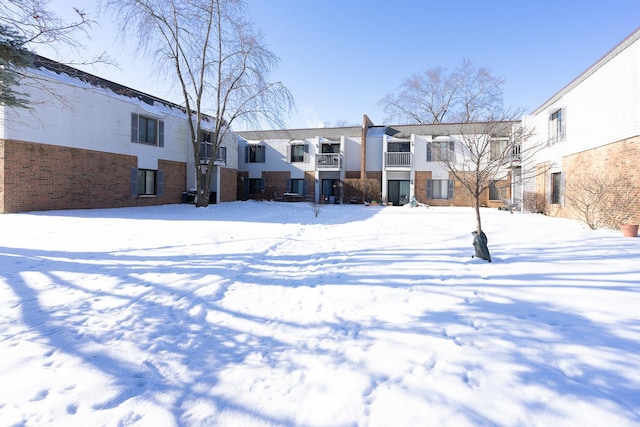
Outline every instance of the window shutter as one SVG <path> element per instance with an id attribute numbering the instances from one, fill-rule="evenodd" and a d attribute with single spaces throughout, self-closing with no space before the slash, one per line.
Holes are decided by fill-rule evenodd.
<path id="1" fill-rule="evenodd" d="M 261 178 L 260 183 L 260 193 L 263 194 L 265 189 L 265 182 L 264 178 Z"/>
<path id="2" fill-rule="evenodd" d="M 455 160 L 455 143 L 452 139 L 450 142 L 449 140 L 449 155 L 448 160 L 452 162 Z"/>
<path id="3" fill-rule="evenodd" d="M 291 155 L 292 157 L 291 150 L 291 144 L 288 144 L 287 147 L 286 158 L 286 162 L 289 163 L 291 162 Z"/>
<path id="4" fill-rule="evenodd" d="M 303 196 L 306 196 L 308 192 L 308 183 L 306 179 L 304 179 L 303 182 Z"/>
<path id="5" fill-rule="evenodd" d="M 561 141 L 565 141 L 566 137 L 566 126 L 567 114 L 566 107 L 564 107 L 561 112 L 562 116 L 561 126 L 559 140 Z"/>
<path id="6" fill-rule="evenodd" d="M 452 179 L 451 178 L 448 182 L 448 193 L 447 197 L 450 201 L 451 200 L 454 198 L 454 180 Z"/>
<path id="7" fill-rule="evenodd" d="M 427 196 L 426 194 L 427 199 L 432 199 L 432 190 L 433 180 L 429 179 L 428 178 L 426 185 Z"/>
<path id="8" fill-rule="evenodd" d="M 138 169 L 132 166 L 131 171 L 131 178 L 130 189 L 131 197 L 137 197 L 138 195 Z"/>
<path id="9" fill-rule="evenodd" d="M 304 146 L 304 161 L 305 163 L 309 163 L 309 146 L 310 145 L 306 144 Z M 305 194 L 306 196 L 306 191 Z M 306 181 L 305 182 L 306 184 Z"/>
<path id="10" fill-rule="evenodd" d="M 431 142 L 427 142 L 426 149 L 426 160 L 427 162 L 431 162 L 432 160 L 432 151 Z"/>
<path id="11" fill-rule="evenodd" d="M 158 142 L 158 146 L 160 147 L 164 147 L 164 121 L 160 120 L 159 119 Z"/>
<path id="12" fill-rule="evenodd" d="M 289 179 L 288 181 L 287 179 L 286 188 L 286 192 L 289 193 L 291 192 L 291 179 Z"/>
<path id="13" fill-rule="evenodd" d="M 244 179 L 243 185 L 244 193 L 244 197 L 249 197 L 250 187 L 250 181 L 248 177 Z"/>
<path id="14" fill-rule="evenodd" d="M 250 149 L 249 145 L 247 145 L 243 148 L 245 148 L 245 163 L 248 164 L 250 159 L 249 157 Z"/>
<path id="15" fill-rule="evenodd" d="M 131 117 L 131 142 L 133 143 L 137 143 L 138 141 L 139 136 L 138 127 L 138 114 L 132 112 Z"/>
<path id="16" fill-rule="evenodd" d="M 564 206 L 565 202 L 564 194 L 565 184 L 565 179 L 566 175 L 565 173 L 561 173 L 560 178 L 560 194 L 559 201 L 562 206 Z"/>
<path id="17" fill-rule="evenodd" d="M 159 169 L 156 173 L 156 195 L 159 197 L 163 196 L 163 171 Z"/>

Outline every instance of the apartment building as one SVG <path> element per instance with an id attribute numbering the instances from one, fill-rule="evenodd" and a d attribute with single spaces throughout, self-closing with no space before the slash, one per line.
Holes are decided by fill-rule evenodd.
<path id="1" fill-rule="evenodd" d="M 538 152 L 534 161 L 540 173 L 525 182 L 525 192 L 530 196 L 525 199 L 525 209 L 534 210 L 534 205 L 542 200 L 548 214 L 571 218 L 580 215 L 570 201 L 577 191 L 582 182 L 611 181 L 634 187 L 636 192 L 640 191 L 640 169 L 637 164 L 640 154 L 640 28 L 598 60 L 584 72 L 555 94 L 523 120 L 525 126 L 535 131 L 526 145 L 543 145 L 543 149 Z M 640 196 L 624 207 L 629 212 L 629 221 L 640 223 Z"/>
<path id="2" fill-rule="evenodd" d="M 0 106 L 0 213 L 38 210 L 100 208 L 181 203 L 184 193 L 195 186 L 196 175 L 185 110 L 180 106 L 38 56 L 34 68 L 28 71 L 29 78 L 21 88 L 29 94 L 30 109 L 16 109 Z M 223 144 L 215 163 L 211 198 L 213 202 L 236 200 L 237 145 L 235 137 L 229 137 Z M 204 121 L 201 149 L 208 150 L 207 129 L 213 129 L 213 117 Z"/>
<path id="3" fill-rule="evenodd" d="M 463 135 L 474 132 L 475 124 L 450 124 L 377 126 L 365 114 L 362 126 L 238 132 L 240 153 L 239 170 L 238 199 L 307 200 L 323 203 L 359 203 L 373 200 L 397 206 L 409 203 L 414 197 L 418 202 L 431 205 L 471 206 L 472 202 L 467 193 L 454 178 L 445 162 L 463 155 L 460 148 Z M 501 206 L 504 199 L 512 198 L 512 180 L 514 164 L 508 163 L 495 186 L 496 191 L 487 191 L 481 202 L 486 206 Z"/>
<path id="4" fill-rule="evenodd" d="M 40 57 L 29 73 L 35 83 L 24 87 L 30 96 L 31 109 L 14 109 L 0 106 L 0 212 L 151 205 L 182 202 L 186 191 L 195 188 L 196 174 L 184 107 Z M 473 124 L 403 125 L 376 125 L 365 115 L 360 126 L 237 132 L 225 140 L 215 159 L 207 131 L 214 119 L 205 120 L 200 150 L 206 161 L 213 161 L 216 167 L 212 180 L 211 202 L 253 199 L 288 200 L 308 200 L 326 203 L 361 203 L 369 199 L 400 206 L 415 199 L 429 205 L 470 206 L 472 202 L 445 164 L 445 159 L 465 157 L 459 148 L 464 135 L 472 131 Z M 533 134 L 517 151 L 480 201 L 488 207 L 501 206 L 505 199 L 527 210 L 575 218 L 575 208 L 568 202 L 576 182 L 583 179 L 618 177 L 633 188 L 640 188 L 640 170 L 635 163 L 640 153 L 640 28 L 521 121 Z M 627 207 L 631 222 L 640 222 L 640 200 L 634 199 Z M 538 146 L 535 156 L 523 162 L 517 155 Z M 508 139 L 508 135 L 491 135 L 497 145 Z"/>

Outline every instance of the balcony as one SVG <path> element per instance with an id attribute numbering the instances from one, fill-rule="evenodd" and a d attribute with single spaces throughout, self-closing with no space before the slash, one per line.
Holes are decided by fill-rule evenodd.
<path id="1" fill-rule="evenodd" d="M 208 142 L 202 142 L 200 145 L 200 160 L 201 164 L 205 164 L 209 163 L 213 156 L 213 144 Z M 217 157 L 214 159 L 214 166 L 226 166 L 226 147 L 218 147 Z"/>
<path id="2" fill-rule="evenodd" d="M 341 155 L 338 153 L 325 153 L 321 154 L 316 154 L 316 168 L 324 170 L 340 170 L 341 166 Z"/>
<path id="3" fill-rule="evenodd" d="M 385 152 L 385 168 L 393 168 L 410 169 L 412 164 L 412 157 L 410 152 Z"/>
<path id="4" fill-rule="evenodd" d="M 517 144 L 512 146 L 510 155 L 507 160 L 510 165 L 515 166 L 519 165 L 520 164 L 522 159 L 521 150 L 521 144 Z"/>

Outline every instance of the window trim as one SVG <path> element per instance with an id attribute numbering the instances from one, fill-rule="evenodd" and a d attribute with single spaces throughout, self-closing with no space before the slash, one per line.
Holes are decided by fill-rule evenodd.
<path id="1" fill-rule="evenodd" d="M 565 141 L 566 137 L 566 107 L 554 109 L 549 115 L 548 122 L 548 140 L 550 144 Z"/>
<path id="2" fill-rule="evenodd" d="M 550 173 L 549 198 L 549 204 L 558 205 L 564 205 L 564 197 L 565 175 L 562 171 Z"/>
<path id="3" fill-rule="evenodd" d="M 131 125 L 130 129 L 131 143 L 137 143 L 150 146 L 164 147 L 165 122 L 159 118 L 149 115 L 143 115 L 136 113 L 131 113 Z M 155 122 L 155 141 L 151 142 L 140 139 L 141 120 L 151 120 Z"/>
<path id="4" fill-rule="evenodd" d="M 265 182 L 264 178 L 250 178 L 246 180 L 247 184 L 247 196 L 258 196 L 264 194 Z M 254 190 L 258 190 L 257 194 L 253 189 Z"/>
<path id="5" fill-rule="evenodd" d="M 163 171 L 143 168 L 131 167 L 131 183 L 130 188 L 131 196 L 135 198 L 142 197 L 159 197 L 163 196 L 164 176 Z M 140 172 L 145 172 L 145 176 L 149 172 L 153 172 L 153 183 L 154 187 L 153 192 L 146 192 L 140 193 Z"/>
<path id="6" fill-rule="evenodd" d="M 301 196 L 306 196 L 308 192 L 308 184 L 306 179 L 304 178 L 292 178 L 287 181 L 286 192 L 289 193 L 293 193 L 297 194 Z M 298 183 L 298 186 L 302 186 L 301 193 L 298 189 L 296 192 L 293 188 L 294 186 L 293 184 L 294 182 Z"/>
<path id="7" fill-rule="evenodd" d="M 453 179 L 428 179 L 426 185 L 426 195 L 427 199 L 434 200 L 454 200 L 454 193 L 455 183 Z M 433 198 L 433 182 L 435 181 L 440 182 L 447 181 L 447 192 L 446 197 L 442 198 L 443 197 L 437 198 Z"/>
<path id="8" fill-rule="evenodd" d="M 309 144 L 305 142 L 297 141 L 293 141 L 288 144 L 287 149 L 287 163 L 309 163 Z M 298 154 L 294 160 L 294 148 L 302 147 L 302 155 L 301 158 Z"/>
<path id="9" fill-rule="evenodd" d="M 263 144 L 246 144 L 245 147 L 245 164 L 256 163 L 266 163 L 266 146 Z M 256 160 L 252 160 L 251 149 L 259 149 L 258 151 L 262 153 L 262 157 Z M 253 155 L 254 159 L 258 156 Z"/>
<path id="10" fill-rule="evenodd" d="M 451 138 L 439 140 L 437 139 L 427 142 L 426 151 L 426 162 L 450 162 L 454 161 L 455 157 L 455 141 Z M 433 144 L 443 145 L 448 143 L 448 149 L 446 152 L 446 159 L 442 159 L 441 155 L 444 149 L 440 148 L 436 151 Z"/>

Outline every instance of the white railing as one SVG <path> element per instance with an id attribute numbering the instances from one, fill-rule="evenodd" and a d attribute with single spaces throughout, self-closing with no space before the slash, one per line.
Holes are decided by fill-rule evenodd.
<path id="1" fill-rule="evenodd" d="M 324 154 L 316 154 L 316 165 L 318 169 L 325 168 L 340 168 L 341 164 L 340 159 L 340 153 L 326 153 Z"/>
<path id="2" fill-rule="evenodd" d="M 386 152 L 385 155 L 385 167 L 411 167 L 411 152 Z"/>

